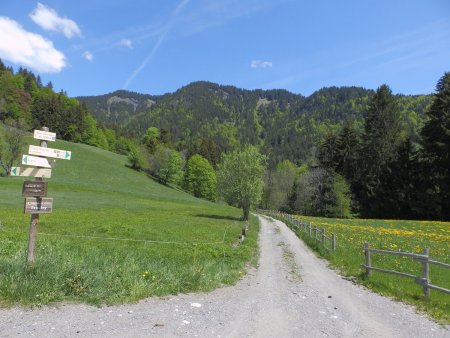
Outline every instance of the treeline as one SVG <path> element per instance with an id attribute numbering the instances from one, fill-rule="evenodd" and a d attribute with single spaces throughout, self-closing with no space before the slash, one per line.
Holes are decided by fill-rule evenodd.
<path id="1" fill-rule="evenodd" d="M 117 152 L 127 154 L 132 143 L 129 139 L 119 136 L 115 130 L 98 125 L 97 121 L 88 111 L 85 105 L 76 99 L 68 97 L 63 91 L 55 94 L 51 82 L 44 86 L 41 81 L 40 77 L 25 69 L 21 68 L 15 73 L 11 67 L 7 67 L 0 61 L 0 123 L 10 125 L 15 125 L 22 129 L 27 130 L 39 129 L 43 126 L 48 127 L 52 132 L 56 132 L 57 138 L 74 142 L 80 142 Z"/>
<path id="2" fill-rule="evenodd" d="M 412 127 L 405 123 L 402 114 L 402 100 L 392 94 L 388 85 L 381 85 L 368 102 L 361 124 L 354 120 L 348 120 L 337 130 L 329 132 L 320 146 L 317 156 L 299 168 L 290 161 L 283 161 L 266 174 L 266 188 L 262 207 L 297 212 L 309 215 L 337 217 L 348 217 L 357 216 L 369 218 L 428 219 L 450 220 L 450 214 L 450 73 L 446 73 L 439 81 L 431 103 L 425 110 L 425 117 L 421 125 Z"/>

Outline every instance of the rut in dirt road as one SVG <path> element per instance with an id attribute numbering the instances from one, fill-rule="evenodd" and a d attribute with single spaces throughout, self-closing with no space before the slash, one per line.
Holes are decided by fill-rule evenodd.
<path id="1" fill-rule="evenodd" d="M 261 217 L 260 247 L 261 251 L 258 269 L 253 269 L 235 286 L 222 288 L 212 292 L 146 299 L 137 304 L 97 308 L 85 305 L 65 305 L 33 310 L 26 310 L 19 308 L 0 310 L 0 337 L 32 336 L 39 337 L 185 337 L 344 337 L 450 337 L 450 331 L 414 312 L 412 308 L 372 293 L 342 278 L 327 268 L 326 263 L 315 256 L 284 223 Z"/>

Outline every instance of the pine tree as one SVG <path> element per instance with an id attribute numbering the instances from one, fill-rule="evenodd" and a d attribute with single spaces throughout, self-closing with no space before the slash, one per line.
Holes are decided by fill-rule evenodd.
<path id="1" fill-rule="evenodd" d="M 377 90 L 370 102 L 365 117 L 365 123 L 360 160 L 361 176 L 358 181 L 358 192 L 361 209 L 363 216 L 378 217 L 383 217 L 388 216 L 383 208 L 383 200 L 386 194 L 383 190 L 384 182 L 391 175 L 395 175 L 391 168 L 397 157 L 398 153 L 398 146 L 401 140 L 399 136 L 401 130 L 399 108 L 398 104 L 390 88 L 386 85 L 382 85 Z"/>
<path id="2" fill-rule="evenodd" d="M 423 149 L 422 156 L 424 160 L 425 170 L 425 177 L 429 179 L 429 190 L 431 187 L 431 197 L 436 206 L 436 211 L 439 217 L 446 220 L 450 220 L 450 72 L 446 72 L 437 83 L 436 90 L 433 101 L 428 111 L 426 112 L 427 120 L 421 132 Z"/>

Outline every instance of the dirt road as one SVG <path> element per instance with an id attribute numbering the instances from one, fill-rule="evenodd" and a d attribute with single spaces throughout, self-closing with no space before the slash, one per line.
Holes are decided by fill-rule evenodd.
<path id="1" fill-rule="evenodd" d="M 253 269 L 235 286 L 222 288 L 210 293 L 193 294 L 147 299 L 137 304 L 99 308 L 83 305 L 63 305 L 33 310 L 17 308 L 0 310 L 0 337 L 174 337 L 178 336 L 201 337 L 425 337 L 450 337 L 450 329 L 442 327 L 415 312 L 412 308 L 371 293 L 342 278 L 327 268 L 325 262 L 317 258 L 282 222 L 261 218 L 260 244 L 261 248 L 259 269 Z"/>

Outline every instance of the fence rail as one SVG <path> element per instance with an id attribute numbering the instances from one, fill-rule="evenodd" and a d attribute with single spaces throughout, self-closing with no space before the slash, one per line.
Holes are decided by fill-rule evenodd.
<path id="1" fill-rule="evenodd" d="M 418 254 L 405 252 L 400 252 L 387 250 L 383 250 L 371 248 L 369 243 L 365 243 L 363 248 L 365 256 L 365 263 L 363 266 L 366 270 L 366 275 L 371 276 L 371 271 L 375 271 L 384 273 L 391 274 L 413 279 L 415 283 L 422 285 L 424 294 L 427 299 L 430 295 L 430 289 L 431 289 L 450 294 L 450 290 L 442 287 L 431 284 L 429 273 L 429 265 L 431 264 L 446 268 L 450 268 L 450 264 L 443 263 L 438 261 L 430 260 L 429 253 L 429 248 L 425 248 L 422 254 Z M 371 263 L 371 253 L 409 257 L 421 263 L 422 265 L 422 276 L 417 276 L 410 274 L 393 270 L 384 269 L 377 267 L 373 267 Z"/>
<path id="2" fill-rule="evenodd" d="M 279 211 L 257 209 L 256 212 L 263 214 L 282 220 L 288 223 L 293 227 L 304 233 L 309 237 L 320 243 L 327 249 L 336 250 L 336 237 L 334 233 L 328 236 L 326 235 L 325 228 L 319 228 L 309 222 L 304 221 L 299 219 L 295 217 L 291 214 L 287 214 Z M 329 242 L 329 247 L 325 246 Z"/>

